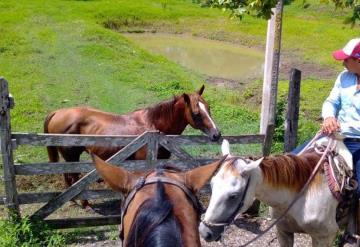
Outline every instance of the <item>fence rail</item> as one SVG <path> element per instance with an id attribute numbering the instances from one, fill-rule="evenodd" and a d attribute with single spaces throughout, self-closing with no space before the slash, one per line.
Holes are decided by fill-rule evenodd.
<path id="1" fill-rule="evenodd" d="M 10 125 L 10 110 L 14 105 L 14 100 L 8 92 L 8 82 L 0 77 L 1 98 L 0 105 L 0 134 L 1 150 L 4 168 L 4 182 L 6 194 L 2 196 L 0 202 L 12 211 L 20 215 L 19 204 L 45 203 L 31 217 L 44 219 L 46 223 L 55 228 L 61 228 L 85 226 L 93 226 L 107 224 L 118 224 L 120 219 L 118 215 L 108 216 L 77 218 L 45 219 L 69 200 L 78 199 L 100 199 L 109 198 L 122 199 L 122 194 L 107 190 L 88 190 L 87 186 L 96 181 L 99 177 L 92 162 L 88 161 L 77 162 L 39 163 L 14 164 L 13 157 L 13 152 L 19 145 L 42 146 L 93 146 L 124 147 L 107 161 L 130 170 L 143 170 L 150 169 L 159 164 L 171 163 L 182 169 L 187 169 L 214 161 L 214 159 L 195 159 L 182 148 L 183 145 L 198 145 L 221 144 L 216 142 L 210 142 L 206 136 L 165 136 L 158 132 L 146 132 L 139 136 L 113 135 L 109 136 L 89 135 L 52 134 L 30 133 L 12 133 Z M 87 173 L 79 181 L 64 191 L 17 193 L 15 178 L 20 175 L 25 176 L 60 174 L 64 173 Z M 265 139 L 266 135 L 223 136 L 231 143 L 242 144 L 263 143 L 270 141 Z M 148 151 L 147 160 L 125 160 L 131 155 L 146 144 Z M 167 160 L 157 159 L 157 152 L 159 145 L 170 151 L 175 159 Z"/>

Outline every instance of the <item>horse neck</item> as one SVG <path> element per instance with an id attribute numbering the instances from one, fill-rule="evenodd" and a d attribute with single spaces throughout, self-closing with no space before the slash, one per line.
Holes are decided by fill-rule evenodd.
<path id="1" fill-rule="evenodd" d="M 149 122 L 151 122 L 155 129 L 166 134 L 170 134 L 177 135 L 181 134 L 185 129 L 188 124 L 185 115 L 185 103 L 179 102 L 175 99 L 172 101 L 163 102 L 153 107 L 149 108 L 147 113 Z"/>
<path id="2" fill-rule="evenodd" d="M 175 213 L 175 214 L 180 224 L 182 233 L 182 239 L 185 247 L 201 247 L 200 238 L 198 228 L 199 223 L 198 221 L 197 214 L 194 209 L 192 205 L 188 205 L 190 206 L 187 208 L 178 208 L 176 205 L 174 209 Z"/>
<path id="3" fill-rule="evenodd" d="M 129 211 L 124 219 L 125 233 L 125 246 L 134 246 L 135 242 L 139 246 L 154 246 L 158 247 L 165 246 L 183 246 L 184 241 L 182 238 L 182 229 L 179 218 L 175 213 L 173 202 L 167 197 L 164 191 L 164 186 L 162 183 L 158 183 L 155 191 L 155 197 L 153 197 L 151 192 L 154 186 L 148 186 L 143 188 L 135 197 L 132 204 L 136 205 L 140 205 L 139 207 Z"/>
<path id="4" fill-rule="evenodd" d="M 290 203 L 303 187 L 310 176 L 319 158 L 317 155 L 311 155 L 304 157 L 285 155 L 280 155 L 273 157 L 268 157 L 260 164 L 261 176 L 257 185 L 255 195 L 259 200 L 273 207 L 286 205 Z M 322 184 L 322 173 L 318 173 L 308 188 L 311 189 Z"/>

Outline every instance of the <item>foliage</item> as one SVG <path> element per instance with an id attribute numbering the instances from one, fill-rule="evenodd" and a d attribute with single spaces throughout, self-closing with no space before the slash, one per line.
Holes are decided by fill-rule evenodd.
<path id="1" fill-rule="evenodd" d="M 231 10 L 231 17 L 242 19 L 245 14 L 266 19 L 270 19 L 272 12 L 272 8 L 276 7 L 278 0 L 254 0 L 250 1 L 242 0 L 204 0 L 202 5 L 215 7 L 220 8 L 224 10 Z M 357 0 L 322 0 L 320 1 L 328 4 L 330 1 L 334 4 L 336 8 L 340 8 L 342 9 L 347 8 L 352 10 L 352 15 L 344 20 L 346 24 L 347 22 L 353 25 L 360 20 L 360 2 Z M 310 5 L 304 0 L 303 3 L 303 8 L 306 8 Z M 285 1 L 283 0 L 284 4 L 288 4 L 292 1 Z"/>
<path id="2" fill-rule="evenodd" d="M 275 129 L 273 139 L 274 142 L 284 142 L 284 130 L 285 126 L 284 125 L 285 121 L 285 117 L 287 102 L 285 99 L 281 98 L 277 100 L 276 114 L 275 125 Z"/>
<path id="3" fill-rule="evenodd" d="M 41 247 L 45 246 L 52 247 L 65 246 L 65 238 L 57 232 L 53 232 L 44 222 L 40 221 L 30 221 L 28 217 L 22 219 L 18 219 L 13 217 L 8 220 L 0 220 L 0 246 L 7 247 Z"/>

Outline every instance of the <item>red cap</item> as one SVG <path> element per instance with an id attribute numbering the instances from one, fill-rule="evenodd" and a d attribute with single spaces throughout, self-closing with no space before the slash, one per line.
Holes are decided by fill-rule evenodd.
<path id="1" fill-rule="evenodd" d="M 355 58 L 360 59 L 360 38 L 356 38 L 351 40 L 345 45 L 345 47 L 332 53 L 333 57 L 337 60 L 344 60 L 351 57 Z"/>

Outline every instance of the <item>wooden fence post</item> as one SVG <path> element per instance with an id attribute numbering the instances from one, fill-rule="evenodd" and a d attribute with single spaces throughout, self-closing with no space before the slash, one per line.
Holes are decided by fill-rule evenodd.
<path id="1" fill-rule="evenodd" d="M 156 132 L 148 132 L 147 138 L 147 162 L 150 167 L 157 162 L 158 150 L 159 138 L 160 132 L 158 131 L 154 131 Z"/>
<path id="2" fill-rule="evenodd" d="M 287 107 L 287 113 L 285 121 L 284 150 L 285 152 L 289 152 L 296 147 L 297 137 L 298 126 L 299 112 L 300 92 L 301 80 L 301 71 L 293 68 L 290 73 L 289 90 L 288 94 Z"/>
<path id="3" fill-rule="evenodd" d="M 13 98 L 9 95 L 8 82 L 4 78 L 0 78 L 0 92 L 1 96 L 0 101 L 0 145 L 3 163 L 4 179 L 6 198 L 5 204 L 9 211 L 9 217 L 13 215 L 19 217 L 20 217 L 18 198 L 16 187 L 13 156 L 11 136 L 10 111 L 11 108 L 13 108 L 14 104 Z"/>
<path id="4" fill-rule="evenodd" d="M 268 130 L 269 130 L 268 125 L 276 123 L 273 121 L 274 117 L 272 114 L 276 114 L 276 111 L 270 108 L 276 107 L 277 90 L 279 69 L 280 55 L 281 43 L 282 21 L 283 4 L 283 0 L 278 0 L 276 7 L 272 9 L 273 14 L 268 22 L 265 59 L 264 70 L 263 86 L 262 97 L 261 116 L 260 123 L 260 134 L 267 134 Z"/>

